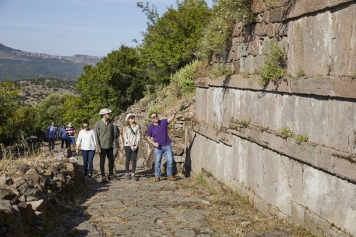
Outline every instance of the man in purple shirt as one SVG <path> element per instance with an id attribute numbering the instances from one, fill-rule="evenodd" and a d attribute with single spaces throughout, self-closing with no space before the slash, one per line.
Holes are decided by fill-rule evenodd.
<path id="1" fill-rule="evenodd" d="M 174 181 L 175 179 L 172 173 L 173 167 L 173 157 L 171 145 L 172 141 L 170 139 L 168 135 L 167 128 L 169 123 L 174 119 L 177 112 L 175 109 L 172 110 L 173 114 L 167 119 L 158 120 L 158 114 L 155 112 L 151 113 L 150 116 L 152 123 L 148 128 L 147 134 L 147 138 L 148 142 L 152 144 L 154 147 L 155 165 L 154 170 L 155 168 L 155 180 L 156 182 L 160 181 L 161 172 L 160 167 L 162 156 L 163 155 L 165 156 L 167 163 L 167 175 L 169 180 Z"/>

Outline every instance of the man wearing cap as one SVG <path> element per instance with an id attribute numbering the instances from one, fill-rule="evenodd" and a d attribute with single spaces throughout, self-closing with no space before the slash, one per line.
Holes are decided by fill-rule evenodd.
<path id="1" fill-rule="evenodd" d="M 151 113 L 150 116 L 152 123 L 148 128 L 147 133 L 147 138 L 148 142 L 154 146 L 155 166 L 154 165 L 155 173 L 155 180 L 156 182 L 160 181 L 161 172 L 160 167 L 162 156 L 163 155 L 165 156 L 167 163 L 167 175 L 169 180 L 173 181 L 176 179 L 173 175 L 173 157 L 171 145 L 171 141 L 168 135 L 167 128 L 169 123 L 174 119 L 177 112 L 175 109 L 172 110 L 173 114 L 167 119 L 158 120 L 158 114 L 155 112 Z"/>
<path id="2" fill-rule="evenodd" d="M 103 118 L 96 122 L 95 125 L 94 130 L 96 138 L 97 145 L 96 147 L 97 151 L 100 155 L 100 169 L 102 178 L 102 182 L 107 182 L 105 174 L 105 157 L 107 157 L 109 161 L 109 174 L 108 179 L 110 180 L 113 176 L 113 161 L 114 163 L 113 154 L 113 150 L 118 148 L 115 142 L 114 129 L 113 123 L 110 119 L 111 114 L 112 110 L 105 108 L 100 110 L 99 115 Z"/>

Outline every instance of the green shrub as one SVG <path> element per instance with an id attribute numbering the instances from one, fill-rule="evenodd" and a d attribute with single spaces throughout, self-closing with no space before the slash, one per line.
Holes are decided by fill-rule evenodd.
<path id="1" fill-rule="evenodd" d="M 293 135 L 293 131 L 291 130 L 287 127 L 283 127 L 279 129 L 279 134 L 284 138 L 292 137 Z"/>
<path id="2" fill-rule="evenodd" d="M 252 0 L 213 0 L 214 5 L 212 10 L 213 12 L 210 22 L 207 25 L 203 33 L 203 36 L 196 53 L 196 56 L 200 58 L 206 58 L 214 53 L 218 54 L 222 54 L 226 51 L 226 47 L 229 43 L 229 39 L 231 35 L 234 23 L 237 22 L 246 22 L 254 18 L 254 15 L 251 10 Z"/>
<path id="3" fill-rule="evenodd" d="M 267 127 L 265 127 L 261 125 L 259 128 L 260 128 L 261 132 L 267 131 L 269 129 L 268 125 Z"/>
<path id="4" fill-rule="evenodd" d="M 299 144 L 303 142 L 307 142 L 308 140 L 308 138 L 306 134 L 297 134 L 295 138 L 297 143 Z"/>
<path id="5" fill-rule="evenodd" d="M 160 113 L 164 108 L 164 106 L 162 105 L 152 105 L 154 106 L 150 106 L 147 112 L 146 117 L 146 121 L 148 122 L 150 121 L 150 117 L 149 117 L 151 113 L 155 112 L 156 113 Z"/>
<path id="6" fill-rule="evenodd" d="M 351 77 L 351 79 L 356 79 L 356 71 Z"/>
<path id="7" fill-rule="evenodd" d="M 283 77 L 284 76 L 286 72 L 284 66 L 285 68 L 284 61 L 284 55 L 278 45 L 274 43 L 270 43 L 269 46 L 269 51 L 270 51 L 266 58 L 264 62 L 264 66 L 256 70 L 257 75 L 261 78 L 259 80 L 260 84 L 266 84 L 270 81 L 272 80 L 276 80 Z"/>
<path id="8" fill-rule="evenodd" d="M 168 87 L 168 89 L 171 95 L 173 95 L 177 98 L 181 97 L 183 95 L 194 91 L 195 90 L 194 83 L 195 76 L 201 64 L 202 63 L 198 60 L 194 60 L 189 64 L 182 68 L 170 77 L 170 84 Z"/>
<path id="9" fill-rule="evenodd" d="M 301 77 L 305 76 L 304 70 L 300 68 L 296 73 L 296 75 L 299 77 Z"/>
<path id="10" fill-rule="evenodd" d="M 250 122 L 250 120 L 240 120 L 236 119 L 235 122 L 240 125 L 244 128 L 249 126 Z"/>
<path id="11" fill-rule="evenodd" d="M 209 78 L 213 79 L 217 77 L 224 76 L 226 76 L 227 77 L 232 75 L 233 73 L 231 69 L 231 67 L 223 65 L 217 64 L 215 64 L 211 70 L 209 74 Z"/>

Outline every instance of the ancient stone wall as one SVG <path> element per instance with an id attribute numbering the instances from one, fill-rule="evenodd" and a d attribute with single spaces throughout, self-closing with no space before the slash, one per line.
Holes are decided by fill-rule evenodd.
<path id="1" fill-rule="evenodd" d="M 24 163 L 20 164 L 16 167 L 7 166 L 6 173 L 0 176 L 0 236 L 18 237 L 27 236 L 40 236 L 49 231 L 55 220 L 54 216 L 67 212 L 71 207 L 66 205 L 67 202 L 73 199 L 84 189 L 84 175 L 79 169 L 77 163 L 77 158 L 71 157 L 71 152 L 68 150 L 62 151 L 55 149 L 50 152 L 44 153 L 29 165 Z"/>
<path id="2" fill-rule="evenodd" d="M 280 5 L 268 6 L 272 1 L 255 1 L 253 8 L 257 16 L 254 24 L 247 25 L 237 24 L 233 33 L 232 46 L 228 59 L 236 74 L 228 78 L 222 77 L 214 79 L 200 78 L 196 80 L 196 119 L 186 131 L 187 157 L 194 171 L 199 173 L 202 168 L 210 172 L 219 180 L 244 195 L 248 195 L 259 210 L 293 221 L 315 232 L 329 236 L 341 236 L 356 235 L 356 158 L 355 154 L 356 108 L 356 83 L 352 76 L 356 74 L 356 65 L 353 61 L 356 55 L 356 1 L 337 0 L 313 1 L 298 1 L 284 1 Z M 285 52 L 287 76 L 266 85 L 258 85 L 255 70 L 262 66 L 268 52 L 269 41 L 275 42 Z M 282 135 L 281 128 L 290 130 L 294 135 Z M 308 136 L 308 141 L 297 141 L 297 135 Z M 299 77 L 295 76 L 299 70 L 303 70 L 305 75 Z M 215 57 L 215 64 L 220 61 Z"/>

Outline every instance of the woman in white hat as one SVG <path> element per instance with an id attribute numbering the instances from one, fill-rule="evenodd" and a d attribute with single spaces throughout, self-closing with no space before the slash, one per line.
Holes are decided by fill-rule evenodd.
<path id="1" fill-rule="evenodd" d="M 126 156 L 126 164 L 125 162 L 126 170 L 126 178 L 129 179 L 133 179 L 137 181 L 139 177 L 135 176 L 136 164 L 136 160 L 138 152 L 138 144 L 140 140 L 140 130 L 138 125 L 136 124 L 135 119 L 135 115 L 130 113 L 126 115 L 126 123 L 123 129 L 124 144 L 124 148 Z M 129 164 L 132 157 L 132 172 L 130 175 L 129 170 Z"/>

